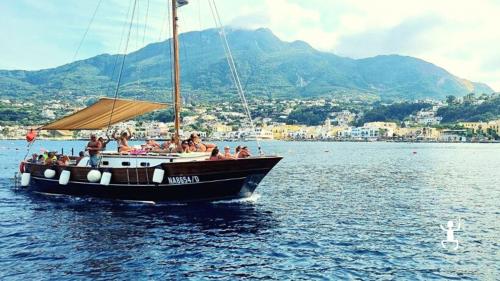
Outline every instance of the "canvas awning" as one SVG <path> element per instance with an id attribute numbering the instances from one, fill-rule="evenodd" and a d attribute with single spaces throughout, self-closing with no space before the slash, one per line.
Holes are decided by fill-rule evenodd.
<path id="1" fill-rule="evenodd" d="M 100 100 L 92 105 L 44 126 L 39 129 L 45 130 L 97 130 L 106 127 L 110 124 L 113 124 L 131 119 L 137 116 L 153 111 L 166 108 L 167 104 L 144 101 L 106 98 L 101 98 Z"/>

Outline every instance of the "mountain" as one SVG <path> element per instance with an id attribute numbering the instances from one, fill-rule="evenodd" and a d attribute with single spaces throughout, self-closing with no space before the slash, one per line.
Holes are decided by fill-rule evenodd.
<path id="1" fill-rule="evenodd" d="M 284 42 L 277 37 L 269 30 L 264 28 L 255 30 L 227 29 L 227 36 L 243 85 L 250 96 L 269 96 L 281 98 L 304 98 L 334 96 L 392 99 L 443 98 L 448 95 L 460 96 L 471 92 L 482 93 L 494 92 L 487 85 L 473 82 L 456 77 L 444 69 L 417 58 L 395 55 L 379 56 L 356 60 L 316 50 L 304 41 Z M 91 58 L 73 62 L 59 67 L 35 71 L 16 70 L 12 71 L 0 70 L 0 97 L 38 98 L 55 97 L 63 99 L 71 99 L 81 96 L 113 96 L 122 55 L 103 54 Z M 188 99 L 224 99 L 237 97 L 235 92 L 218 30 L 210 29 L 202 31 L 190 32 L 180 35 L 181 78 L 183 96 Z M 146 99 L 166 99 L 171 86 L 170 55 L 170 40 L 162 42 L 150 44 L 126 56 L 119 96 Z"/>

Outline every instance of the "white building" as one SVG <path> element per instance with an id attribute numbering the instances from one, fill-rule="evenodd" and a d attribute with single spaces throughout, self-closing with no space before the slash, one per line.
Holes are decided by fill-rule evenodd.
<path id="1" fill-rule="evenodd" d="M 48 109 L 44 109 L 41 114 L 42 116 L 42 117 L 50 119 L 55 119 L 56 116 L 55 115 L 54 111 Z"/>
<path id="2" fill-rule="evenodd" d="M 433 107 L 433 109 L 428 111 L 420 110 L 416 115 L 415 120 L 418 124 L 427 126 L 436 125 L 440 124 L 442 117 L 438 116 L 436 116 L 437 107 Z"/>
<path id="3" fill-rule="evenodd" d="M 380 129 L 376 127 L 356 127 L 351 130 L 351 136 L 352 138 L 361 139 L 375 139 L 379 137 L 380 135 Z"/>

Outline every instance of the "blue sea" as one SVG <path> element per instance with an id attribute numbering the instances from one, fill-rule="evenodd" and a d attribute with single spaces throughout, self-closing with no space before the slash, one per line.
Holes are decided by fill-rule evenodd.
<path id="1" fill-rule="evenodd" d="M 500 273 L 500 144 L 363 143 L 313 142 L 266 142 L 262 143 L 265 153 L 281 154 L 284 158 L 268 175 L 250 199 L 196 204 L 145 204 L 103 200 L 36 195 L 14 187 L 12 179 L 20 161 L 26 153 L 26 143 L 22 141 L 0 141 L 0 280 L 222 280 L 345 280 L 430 280 L 435 279 L 498 280 Z M 30 152 L 37 152 L 42 148 L 77 152 L 83 148 L 84 141 L 38 141 Z M 454 234 L 460 246 L 456 251 L 449 243 L 445 249 L 440 244 L 447 234 L 439 226 L 460 218 L 463 227 Z M 219 143 L 234 147 L 238 143 Z M 255 143 L 250 147 L 256 152 Z"/>

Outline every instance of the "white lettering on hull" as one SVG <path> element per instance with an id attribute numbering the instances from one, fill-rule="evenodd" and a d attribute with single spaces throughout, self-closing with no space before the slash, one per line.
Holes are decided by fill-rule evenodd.
<path id="1" fill-rule="evenodd" d="M 198 176 L 181 176 L 177 177 L 167 177 L 168 183 L 172 185 L 188 184 L 201 182 L 200 181 Z"/>

